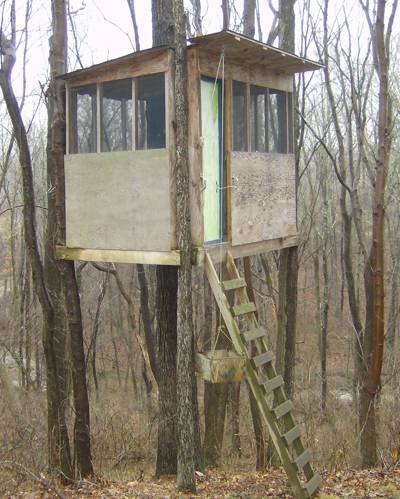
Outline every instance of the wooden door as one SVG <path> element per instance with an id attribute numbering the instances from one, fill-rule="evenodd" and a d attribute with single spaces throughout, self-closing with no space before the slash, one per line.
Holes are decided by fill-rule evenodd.
<path id="1" fill-rule="evenodd" d="M 221 188 L 222 184 L 221 145 L 222 132 L 221 121 L 221 82 L 206 78 L 201 78 L 201 116 L 203 147 L 202 146 L 203 178 L 203 184 L 204 188 L 203 195 L 204 239 L 204 243 L 218 242 L 222 240 L 223 233 L 222 224 L 222 215 L 223 211 L 222 196 L 223 191 Z"/>

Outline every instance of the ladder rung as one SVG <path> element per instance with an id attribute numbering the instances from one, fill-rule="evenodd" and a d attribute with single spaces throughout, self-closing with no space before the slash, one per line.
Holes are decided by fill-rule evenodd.
<path id="1" fill-rule="evenodd" d="M 260 338 L 266 336 L 266 330 L 262 328 L 254 328 L 247 331 L 243 332 L 243 336 L 246 342 L 249 342 Z"/>
<path id="2" fill-rule="evenodd" d="M 259 367 L 260 366 L 268 363 L 272 361 L 273 359 L 273 355 L 271 351 L 266 351 L 268 352 L 265 352 L 252 358 L 253 364 L 254 362 L 255 367 Z"/>
<path id="3" fill-rule="evenodd" d="M 317 474 L 313 476 L 313 478 L 306 483 L 304 488 L 305 488 L 309 495 L 311 497 L 317 489 L 318 489 L 322 482 L 322 479 L 320 475 Z"/>
<path id="4" fill-rule="evenodd" d="M 224 291 L 228 291 L 246 287 L 246 283 L 245 279 L 241 278 L 237 278 L 237 279 L 228 280 L 222 282 L 222 287 Z"/>
<path id="5" fill-rule="evenodd" d="M 300 472 L 304 467 L 311 459 L 311 454 L 309 450 L 307 448 L 303 453 L 298 456 L 293 462 L 297 467 L 297 468 Z"/>
<path id="6" fill-rule="evenodd" d="M 278 419 L 282 417 L 288 413 L 293 409 L 293 405 L 292 401 L 288 400 L 287 400 L 273 409 L 275 415 Z"/>
<path id="7" fill-rule="evenodd" d="M 285 440 L 287 445 L 289 445 L 293 443 L 294 441 L 295 440 L 301 436 L 301 430 L 299 425 L 297 425 L 293 427 L 293 428 L 283 435 L 283 437 Z"/>
<path id="8" fill-rule="evenodd" d="M 254 303 L 250 302 L 245 302 L 247 303 L 242 303 L 234 306 L 231 308 L 232 312 L 235 317 L 246 314 L 251 313 L 256 311 L 256 307 Z"/>
<path id="9" fill-rule="evenodd" d="M 260 385 L 263 385 L 265 389 L 268 394 L 270 393 L 274 390 L 282 386 L 283 386 L 284 382 L 283 377 L 280 375 L 277 376 L 271 379 L 269 379 L 265 377 L 261 379 Z"/>

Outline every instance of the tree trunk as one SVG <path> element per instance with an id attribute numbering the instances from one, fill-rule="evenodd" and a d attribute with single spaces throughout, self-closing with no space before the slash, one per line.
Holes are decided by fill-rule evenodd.
<path id="1" fill-rule="evenodd" d="M 53 307 L 50 287 L 45 282 L 45 274 L 39 251 L 36 229 L 34 183 L 31 157 L 26 130 L 11 82 L 11 72 L 15 62 L 16 42 L 15 11 L 15 3 L 13 2 L 11 8 L 12 35 L 10 40 L 6 40 L 1 32 L 1 43 L 2 63 L 0 73 L 0 84 L 11 121 L 19 152 L 19 160 L 21 168 L 24 204 L 23 209 L 25 242 L 32 274 L 34 288 L 43 312 L 43 342 L 46 361 L 47 387 L 48 450 L 50 467 L 54 470 L 61 471 L 62 479 L 67 480 L 73 477 L 68 434 L 65 419 L 65 400 L 62 387 L 63 381 L 60 371 L 59 355 L 63 352 L 63 341 L 62 336 L 66 329 L 57 316 Z"/>
<path id="2" fill-rule="evenodd" d="M 256 470 L 262 470 L 266 468 L 267 464 L 266 443 L 262 417 L 259 410 L 257 403 L 252 391 L 248 384 L 248 389 L 252 419 L 256 445 Z M 251 302 L 256 303 L 251 271 L 251 262 L 250 257 L 244 257 L 243 261 L 244 273 L 249 299 Z M 251 356 L 257 355 L 257 350 L 253 341 L 251 348 Z M 256 311 L 256 316 L 258 320 L 258 314 Z"/>
<path id="3" fill-rule="evenodd" d="M 256 0 L 245 0 L 243 6 L 243 34 L 251 38 L 254 38 L 255 32 L 255 18 Z"/>
<path id="4" fill-rule="evenodd" d="M 177 244 L 180 251 L 181 259 L 178 275 L 177 337 L 177 427 L 178 443 L 177 466 L 177 485 L 179 490 L 196 491 L 195 476 L 195 413 L 193 404 L 194 382 L 194 349 L 192 294 L 192 252 L 190 222 L 189 183 L 188 138 L 188 107 L 187 84 L 187 52 L 183 0 L 173 0 L 173 7 L 175 30 L 174 38 L 175 60 L 175 112 L 176 134 L 175 138 L 176 162 L 175 166 L 176 178 L 176 198 Z"/>
<path id="5" fill-rule="evenodd" d="M 158 403 L 159 420 L 158 425 L 158 442 L 156 468 L 156 476 L 167 474 L 176 474 L 177 468 L 176 401 L 177 380 L 176 369 L 177 327 L 177 273 L 174 267 L 167 266 L 163 268 L 158 265 L 157 270 L 157 292 L 156 296 L 157 308 L 157 330 L 158 346 L 157 351 L 158 371 L 157 376 L 159 396 Z"/>
<path id="6" fill-rule="evenodd" d="M 385 327 L 384 311 L 384 232 L 385 210 L 385 192 L 391 144 L 391 118 L 388 82 L 390 43 L 390 39 L 393 22 L 397 6 L 397 0 L 392 5 L 392 9 L 385 33 L 385 0 L 377 0 L 375 19 L 373 24 L 367 7 L 364 8 L 372 39 L 375 68 L 379 82 L 378 105 L 378 148 L 376 156 L 376 161 L 372 216 L 372 239 L 369 256 L 364 269 L 364 282 L 366 298 L 366 316 L 364 342 L 364 351 L 366 364 L 361 391 L 359 416 L 361 433 L 360 445 L 363 467 L 370 467 L 377 464 L 377 444 L 375 412 L 376 398 L 381 389 L 381 378 L 383 359 Z"/>
<path id="7" fill-rule="evenodd" d="M 79 477 L 86 477 L 93 474 L 90 440 L 90 425 L 89 404 L 86 379 L 86 368 L 83 337 L 83 330 L 79 292 L 76 279 L 74 261 L 60 261 L 54 266 L 55 245 L 59 242 L 64 242 L 65 228 L 65 177 L 64 173 L 65 127 L 64 91 L 63 82 L 56 77 L 66 72 L 67 27 L 66 22 L 66 5 L 65 0 L 52 0 L 53 33 L 50 42 L 50 68 L 51 76 L 48 93 L 48 135 L 47 168 L 50 185 L 48 190 L 49 194 L 49 221 L 47 237 L 47 261 L 51 262 L 49 272 L 53 268 L 59 282 L 55 283 L 60 294 L 60 302 L 64 303 L 67 315 L 66 319 L 70 336 L 75 419 L 74 428 L 74 440 L 77 472 Z M 55 200 L 52 194 L 52 186 L 56 186 Z M 66 329 L 65 321 L 62 328 Z M 55 337 L 55 343 L 59 342 Z"/>

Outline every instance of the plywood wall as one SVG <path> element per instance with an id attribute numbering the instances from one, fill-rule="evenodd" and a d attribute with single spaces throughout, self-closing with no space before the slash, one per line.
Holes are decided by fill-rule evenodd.
<path id="1" fill-rule="evenodd" d="M 279 154 L 248 152 L 233 152 L 231 160 L 233 177 L 235 186 L 232 190 L 232 242 L 233 246 L 295 235 L 297 233 L 296 220 L 295 171 L 294 156 L 290 154 Z"/>
<path id="2" fill-rule="evenodd" d="M 168 251 L 174 247 L 173 232 L 171 227 L 170 178 L 169 156 L 167 150 L 158 150 L 113 152 L 108 153 L 69 155 L 65 157 L 66 195 L 66 246 L 71 247 L 101 249 L 142 250 L 155 251 Z"/>

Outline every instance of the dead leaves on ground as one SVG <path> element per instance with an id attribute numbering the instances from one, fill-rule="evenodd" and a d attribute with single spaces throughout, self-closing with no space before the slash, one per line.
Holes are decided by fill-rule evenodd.
<path id="1" fill-rule="evenodd" d="M 26 499 L 46 499 L 57 497 L 64 499 L 83 498 L 139 498 L 143 499 L 160 498 L 224 498 L 228 499 L 273 497 L 288 499 L 292 497 L 285 474 L 280 468 L 261 472 L 240 473 L 215 470 L 207 471 L 206 474 L 196 473 L 197 487 L 197 494 L 178 494 L 175 487 L 175 477 L 165 477 L 158 479 L 148 477 L 130 481 L 112 481 L 101 479 L 81 482 L 73 487 L 53 487 L 47 490 L 42 486 L 40 490 L 9 495 L 10 498 L 20 497 Z M 351 470 L 332 472 L 323 472 L 323 485 L 318 496 L 322 499 L 333 499 L 339 497 L 369 497 L 400 498 L 400 469 L 388 471 L 376 470 Z"/>

